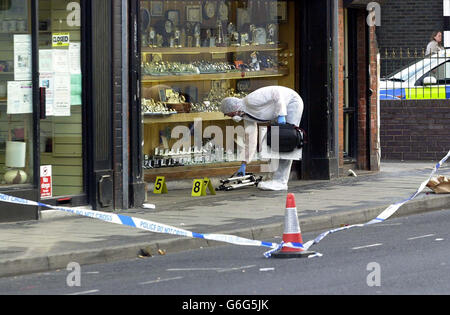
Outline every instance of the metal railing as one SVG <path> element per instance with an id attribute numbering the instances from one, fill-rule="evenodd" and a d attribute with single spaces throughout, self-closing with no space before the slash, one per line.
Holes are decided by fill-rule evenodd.
<path id="1" fill-rule="evenodd" d="M 381 79 L 379 85 L 380 100 L 398 100 L 421 99 L 450 99 L 450 49 L 444 49 L 438 52 L 427 55 L 425 53 L 425 49 L 414 48 L 412 49 L 406 48 L 390 49 L 386 48 L 380 51 L 380 61 Z"/>

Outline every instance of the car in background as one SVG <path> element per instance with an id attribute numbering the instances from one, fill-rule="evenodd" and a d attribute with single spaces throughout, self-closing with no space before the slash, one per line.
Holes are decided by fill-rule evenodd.
<path id="1" fill-rule="evenodd" d="M 420 99 L 450 99 L 450 49 L 446 49 L 427 56 L 381 79 L 379 83 L 379 90 L 380 100 L 397 100 Z"/>

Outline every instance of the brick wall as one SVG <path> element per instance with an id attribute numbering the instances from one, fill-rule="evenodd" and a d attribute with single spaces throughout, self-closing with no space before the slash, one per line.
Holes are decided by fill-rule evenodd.
<path id="1" fill-rule="evenodd" d="M 436 161 L 441 159 L 450 149 L 450 102 L 446 100 L 419 100 L 417 101 L 381 101 L 381 147 L 382 159 L 393 160 L 431 160 Z"/>
<path id="2" fill-rule="evenodd" d="M 358 87 L 357 124 L 358 141 L 357 142 L 357 164 L 359 169 L 367 169 L 369 166 L 369 161 L 367 157 L 367 152 L 368 140 L 366 135 L 367 131 L 367 100 L 366 96 L 367 86 L 367 80 L 366 82 L 367 73 L 366 28 L 365 24 L 366 22 L 365 12 L 359 12 L 357 19 L 359 24 L 357 35 L 357 48 L 358 52 L 357 57 L 357 65 L 358 69 L 357 76 Z"/>
<path id="3" fill-rule="evenodd" d="M 429 41 L 431 33 L 435 30 L 443 30 L 443 0 L 387 0 L 381 6 L 381 26 L 377 28 L 380 50 L 386 47 L 425 48 Z"/>
<path id="4" fill-rule="evenodd" d="M 376 31 L 376 27 L 373 26 L 369 28 L 369 67 L 370 72 L 369 83 L 369 88 L 372 92 L 370 99 L 370 112 L 369 123 L 370 133 L 368 158 L 370 166 L 367 168 L 373 171 L 380 171 L 380 158 L 379 130 L 378 126 L 380 118 L 378 115 L 378 95 L 377 93 L 378 89 L 379 63 L 378 59 L 379 47 Z"/>
<path id="5" fill-rule="evenodd" d="M 438 30 L 444 31 L 443 0 L 386 0 L 381 6 L 381 26 L 377 28 L 377 35 L 380 52 L 383 59 L 391 54 L 394 48 L 398 58 L 400 49 L 402 49 L 405 57 L 407 54 L 406 49 L 409 49 L 413 56 L 416 52 L 419 57 L 424 53 L 433 31 Z M 409 59 L 402 62 L 396 60 L 382 61 L 381 74 L 383 76 L 397 70 L 403 66 L 409 63 Z"/>

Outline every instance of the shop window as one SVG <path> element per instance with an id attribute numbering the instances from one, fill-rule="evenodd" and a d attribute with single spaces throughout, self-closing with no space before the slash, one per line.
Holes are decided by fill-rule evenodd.
<path id="1" fill-rule="evenodd" d="M 13 1 L 5 1 L 0 7 L 0 186 L 10 186 L 27 185 L 33 183 L 33 164 L 34 160 L 33 147 L 33 124 L 32 71 L 32 54 L 30 20 L 31 2 L 26 0 L 17 0 Z"/>
<path id="2" fill-rule="evenodd" d="M 180 173 L 179 178 L 186 177 L 186 167 L 199 166 L 211 176 L 231 165 L 239 164 L 239 151 L 243 140 L 238 134 L 227 139 L 227 127 L 239 126 L 219 111 L 220 102 L 226 96 L 243 97 L 262 86 L 281 85 L 295 89 L 295 49 L 296 43 L 295 30 L 295 1 L 256 0 L 242 1 L 221 1 L 140 0 L 141 76 L 141 95 L 144 126 L 144 159 L 145 179 L 150 182 L 160 173 Z M 221 135 L 212 135 L 209 131 L 213 125 L 221 129 Z M 188 140 L 180 145 L 181 134 Z"/>

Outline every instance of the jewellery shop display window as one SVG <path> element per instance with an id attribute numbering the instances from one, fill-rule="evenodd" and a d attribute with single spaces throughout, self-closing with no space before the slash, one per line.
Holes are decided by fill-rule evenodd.
<path id="1" fill-rule="evenodd" d="M 141 77 L 141 97 L 144 126 L 144 168 L 147 181 L 153 180 L 158 173 L 183 172 L 187 167 L 204 166 L 211 170 L 215 165 L 219 169 L 239 163 L 237 155 L 239 139 L 234 139 L 236 143 L 231 151 L 226 138 L 226 127 L 239 125 L 221 113 L 219 107 L 222 99 L 229 96 L 242 97 L 263 86 L 280 85 L 295 88 L 295 1 L 254 0 L 240 1 L 217 1 L 140 0 Z M 211 126 L 219 126 L 222 130 L 223 139 L 219 142 L 204 130 Z M 191 141 L 177 146 L 181 137 L 179 130 L 189 130 Z M 201 140 L 196 140 L 199 127 Z"/>

